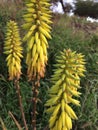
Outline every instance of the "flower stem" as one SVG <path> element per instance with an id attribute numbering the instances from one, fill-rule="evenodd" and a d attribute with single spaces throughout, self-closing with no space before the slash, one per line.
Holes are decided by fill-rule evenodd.
<path id="1" fill-rule="evenodd" d="M 32 88 L 33 94 L 32 105 L 32 107 L 33 105 L 31 114 L 32 116 L 32 130 L 36 130 L 36 120 L 37 106 L 37 98 L 38 100 L 37 96 L 38 98 L 38 93 L 39 81 L 38 80 L 34 80 L 33 83 Z"/>
<path id="2" fill-rule="evenodd" d="M 19 82 L 16 78 L 14 82 L 16 89 L 16 90 L 18 97 L 20 109 L 22 117 L 23 122 L 24 124 L 25 130 L 29 130 L 28 129 L 26 121 L 24 112 L 22 102 L 21 94 L 20 89 Z"/>

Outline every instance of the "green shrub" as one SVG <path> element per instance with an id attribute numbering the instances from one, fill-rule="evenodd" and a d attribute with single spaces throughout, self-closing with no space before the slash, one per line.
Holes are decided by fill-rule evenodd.
<path id="1" fill-rule="evenodd" d="M 74 12 L 76 15 L 83 16 L 87 16 L 85 17 L 89 16 L 94 18 L 98 18 L 98 3 L 91 0 L 81 1 L 83 0 L 77 0 L 75 3 L 75 7 Z"/>

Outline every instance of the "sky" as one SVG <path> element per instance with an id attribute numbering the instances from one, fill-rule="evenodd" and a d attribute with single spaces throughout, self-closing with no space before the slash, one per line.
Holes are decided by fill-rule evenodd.
<path id="1" fill-rule="evenodd" d="M 63 15 L 63 12 L 62 7 L 60 2 L 58 2 L 57 5 L 53 5 L 51 8 L 53 11 L 54 12 L 62 13 Z M 71 3 L 75 0 L 63 0 L 67 2 L 65 3 L 68 3 L 73 4 Z"/>
<path id="2" fill-rule="evenodd" d="M 72 0 L 66 0 L 66 2 L 71 3 L 74 1 Z"/>

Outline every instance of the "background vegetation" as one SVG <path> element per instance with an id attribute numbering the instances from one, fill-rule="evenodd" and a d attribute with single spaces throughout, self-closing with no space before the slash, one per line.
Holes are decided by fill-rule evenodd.
<path id="1" fill-rule="evenodd" d="M 67 12 L 73 11 L 74 13 L 75 14 L 79 16 L 85 17 L 89 17 L 87 16 L 94 18 L 98 18 L 98 2 L 95 2 L 95 0 L 73 0 L 74 7 L 70 2 L 69 4 L 68 0 L 66 3 L 66 0 L 51 0 L 52 3 L 57 4 L 58 1 L 61 5 L 64 13 L 69 13 Z"/>
<path id="2" fill-rule="evenodd" d="M 87 17 L 88 16 L 94 18 L 98 18 L 98 2 L 94 2 L 93 0 L 82 1 L 84 0 L 76 0 L 75 5 L 74 13 L 80 16 L 86 16 Z"/>
<path id="3" fill-rule="evenodd" d="M 87 76 L 81 80 L 81 90 L 82 94 L 80 99 L 81 103 L 81 107 L 77 108 L 75 107 L 74 109 L 79 117 L 79 121 L 73 122 L 74 126 L 73 125 L 73 130 L 98 130 L 98 23 L 91 23 L 86 21 L 86 18 L 82 18 L 74 16 L 73 17 L 69 17 L 64 14 L 64 15 L 53 14 L 53 23 L 52 38 L 49 42 L 48 56 L 49 58 L 46 70 L 46 74 L 45 78 L 41 80 L 41 85 L 40 90 L 39 97 L 41 101 L 38 103 L 37 128 L 39 130 L 48 130 L 47 126 L 48 122 L 48 117 L 44 112 L 44 104 L 48 97 L 47 96 L 47 91 L 50 86 L 51 88 L 50 82 L 50 78 L 53 72 L 53 65 L 55 62 L 55 56 L 61 51 L 65 48 L 67 49 L 70 48 L 74 51 L 80 52 L 84 54 L 85 55 L 86 63 L 86 68 L 87 70 L 85 74 Z M 4 34 L 6 29 L 6 24 L 9 19 L 13 19 L 17 21 L 19 25 L 21 37 L 23 37 L 24 33 L 24 32 L 21 27 L 21 25 L 23 22 L 22 15 L 24 11 L 23 3 L 19 5 L 21 6 L 17 6 L 17 4 L 9 3 L 9 5 L 7 4 L 0 5 L 0 116 L 3 120 L 9 130 L 17 130 L 15 124 L 8 114 L 9 111 L 11 111 L 19 122 L 20 122 L 21 126 L 23 125 L 21 122 L 21 116 L 19 110 L 17 97 L 13 83 L 8 81 L 8 76 L 6 64 L 5 60 L 5 56 L 3 53 L 4 38 Z M 22 71 L 23 73 L 20 82 L 22 96 L 23 104 L 25 112 L 28 125 L 30 127 L 31 116 L 30 113 L 32 107 L 31 106 L 31 84 L 27 82 L 26 71 L 27 67 L 25 63 L 25 59 L 22 62 Z M 23 44 L 24 46 L 24 58 L 25 56 L 25 44 Z M 1 126 L 0 125 L 0 130 L 2 130 Z"/>

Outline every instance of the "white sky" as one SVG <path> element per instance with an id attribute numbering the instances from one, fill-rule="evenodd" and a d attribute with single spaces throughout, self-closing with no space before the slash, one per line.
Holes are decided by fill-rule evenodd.
<path id="1" fill-rule="evenodd" d="M 51 8 L 53 11 L 54 12 L 63 13 L 63 10 L 60 2 L 58 2 L 56 6 L 52 6 Z M 63 0 L 67 3 L 71 3 L 71 5 L 74 0 Z"/>
<path id="2" fill-rule="evenodd" d="M 54 12 L 63 13 L 62 7 L 59 1 L 56 6 L 55 4 L 54 6 L 54 3 L 51 8 L 53 11 Z"/>
<path id="3" fill-rule="evenodd" d="M 74 1 L 72 0 L 66 0 L 66 3 L 72 3 Z"/>

